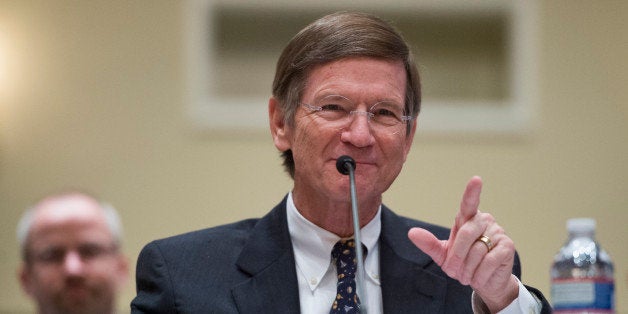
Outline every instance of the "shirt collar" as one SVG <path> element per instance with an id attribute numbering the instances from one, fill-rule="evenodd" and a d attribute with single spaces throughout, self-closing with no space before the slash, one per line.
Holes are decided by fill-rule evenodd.
<path id="1" fill-rule="evenodd" d="M 291 238 L 295 256 L 295 260 L 297 268 L 308 281 L 310 285 L 311 289 L 315 289 L 319 282 L 330 266 L 331 262 L 331 251 L 336 242 L 342 238 L 314 224 L 302 216 L 294 204 L 292 193 L 289 193 L 287 200 L 287 215 L 289 231 Z M 371 254 L 378 251 L 376 247 L 381 229 L 381 204 L 375 216 L 368 224 L 361 228 L 361 240 L 367 250 L 367 263 L 366 268 L 369 269 L 369 264 L 378 268 L 378 258 L 369 258 Z M 367 271 L 369 277 L 378 271 L 373 272 Z M 368 263 L 371 259 L 374 263 Z"/>

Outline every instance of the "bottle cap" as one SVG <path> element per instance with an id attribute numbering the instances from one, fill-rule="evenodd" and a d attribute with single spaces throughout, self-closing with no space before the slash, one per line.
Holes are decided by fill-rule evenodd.
<path id="1" fill-rule="evenodd" d="M 591 232 L 595 231 L 596 226 L 596 222 L 594 219 L 590 218 L 571 218 L 573 219 L 568 219 L 566 225 L 568 231 L 571 232 L 582 233 L 587 232 Z"/>

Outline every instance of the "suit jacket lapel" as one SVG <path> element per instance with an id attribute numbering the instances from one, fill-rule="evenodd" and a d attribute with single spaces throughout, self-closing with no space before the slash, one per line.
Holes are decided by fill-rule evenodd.
<path id="1" fill-rule="evenodd" d="M 447 287 L 446 279 L 425 269 L 433 263 L 432 259 L 413 245 L 406 235 L 409 227 L 402 219 L 387 208 L 382 206 L 382 230 L 380 238 L 380 253 L 381 285 L 384 313 L 438 313 L 442 311 Z"/>
<path id="2" fill-rule="evenodd" d="M 232 289 L 232 293 L 240 313 L 296 313 L 300 311 L 298 283 L 296 275 L 296 269 L 293 250 L 287 225 L 286 206 L 286 198 L 282 202 L 258 222 L 244 247 L 236 264 L 242 271 L 251 277 Z"/>

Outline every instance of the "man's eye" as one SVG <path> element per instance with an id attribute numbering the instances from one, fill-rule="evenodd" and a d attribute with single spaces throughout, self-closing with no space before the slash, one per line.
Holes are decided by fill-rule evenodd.
<path id="1" fill-rule="evenodd" d="M 390 110 L 381 108 L 374 111 L 373 113 L 375 116 L 388 117 L 397 117 L 397 114 L 394 112 Z"/>
<path id="2" fill-rule="evenodd" d="M 78 248 L 79 254 L 83 259 L 92 259 L 97 258 L 108 253 L 113 249 L 102 245 L 92 244 L 94 245 L 85 245 Z"/>
<path id="3" fill-rule="evenodd" d="M 321 106 L 321 110 L 326 112 L 345 111 L 345 110 L 341 105 L 337 104 L 326 104 Z"/>
<path id="4" fill-rule="evenodd" d="M 103 250 L 103 249 L 98 246 L 84 246 L 79 248 L 79 255 L 83 258 L 92 258 L 102 254 Z"/>
<path id="5" fill-rule="evenodd" d="M 60 249 L 49 249 L 51 250 L 47 250 L 35 255 L 36 260 L 46 263 L 54 263 L 59 262 L 63 260 L 65 255 L 65 251 Z"/>

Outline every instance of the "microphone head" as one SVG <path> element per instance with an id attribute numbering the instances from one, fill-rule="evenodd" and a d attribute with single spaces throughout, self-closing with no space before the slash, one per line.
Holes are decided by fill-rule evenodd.
<path id="1" fill-rule="evenodd" d="M 341 174 L 348 175 L 350 171 L 350 168 L 355 170 L 356 164 L 353 158 L 349 156 L 345 155 L 338 157 L 336 164 L 337 169 Z"/>

